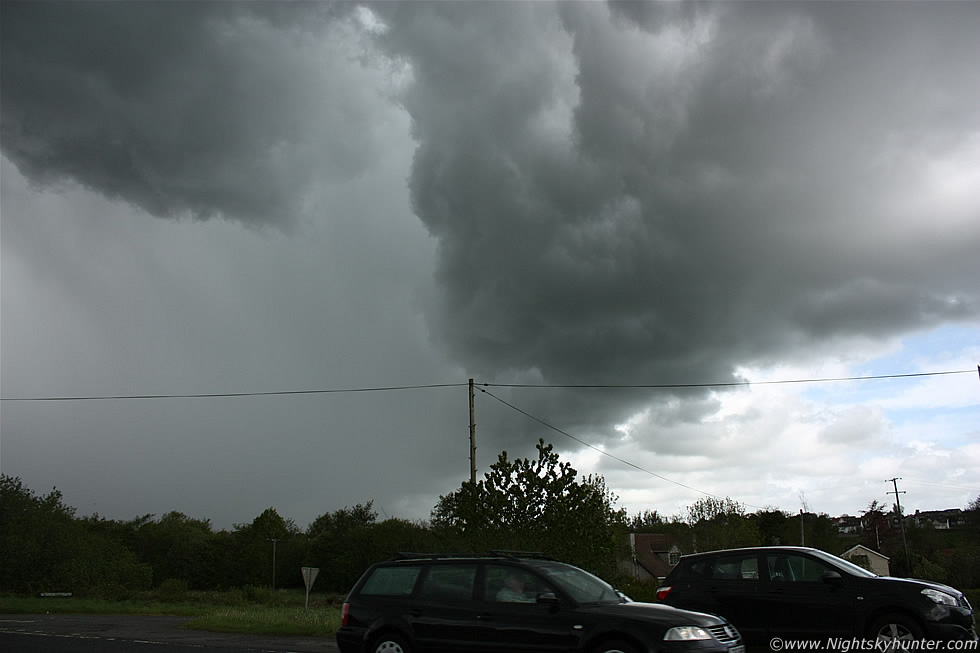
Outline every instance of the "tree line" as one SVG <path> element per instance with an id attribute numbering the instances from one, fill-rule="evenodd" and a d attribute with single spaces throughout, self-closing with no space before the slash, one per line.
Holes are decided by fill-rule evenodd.
<path id="1" fill-rule="evenodd" d="M 145 515 L 124 522 L 97 516 L 78 517 L 57 489 L 39 496 L 15 477 L 0 475 L 0 591 L 18 593 L 63 592 L 112 598 L 136 591 L 175 585 L 193 590 L 221 590 L 252 587 L 302 588 L 301 566 L 319 567 L 316 590 L 345 593 L 369 565 L 402 552 L 480 552 L 497 549 L 541 552 L 582 567 L 612 581 L 624 582 L 622 562 L 630 559 L 629 532 L 653 532 L 668 535 L 683 553 L 741 546 L 803 543 L 836 554 L 859 542 L 892 557 L 892 575 L 914 575 L 949 582 L 960 587 L 980 587 L 980 497 L 969 506 L 970 526 L 963 534 L 941 534 L 930 528 L 913 528 L 906 536 L 913 554 L 911 570 L 903 568 L 902 541 L 892 519 L 873 501 L 864 517 L 877 528 L 860 536 L 842 537 L 828 514 L 791 515 L 775 508 L 748 513 L 743 505 L 729 498 L 704 497 L 688 507 L 686 514 L 664 518 L 654 510 L 631 516 L 622 509 L 600 475 L 582 476 L 542 440 L 537 444 L 537 457 L 512 459 L 503 451 L 480 482 L 463 482 L 457 490 L 439 498 L 428 521 L 380 520 L 370 501 L 319 515 L 304 529 L 270 507 L 248 524 L 237 524 L 230 530 L 214 530 L 209 520 L 195 519 L 175 510 L 161 516 Z"/>

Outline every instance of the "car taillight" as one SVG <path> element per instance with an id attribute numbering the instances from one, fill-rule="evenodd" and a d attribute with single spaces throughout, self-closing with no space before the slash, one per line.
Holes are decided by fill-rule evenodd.
<path id="1" fill-rule="evenodd" d="M 658 600 L 664 601 L 673 588 L 672 586 L 662 586 L 657 589 L 656 594 Z"/>
<path id="2" fill-rule="evenodd" d="M 346 626 L 348 625 L 349 618 L 350 604 L 346 601 L 342 606 L 342 612 L 341 625 Z"/>

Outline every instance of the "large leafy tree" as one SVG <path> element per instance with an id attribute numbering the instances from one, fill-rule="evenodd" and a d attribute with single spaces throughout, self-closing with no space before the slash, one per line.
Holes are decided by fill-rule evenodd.
<path id="1" fill-rule="evenodd" d="M 760 540 L 759 524 L 748 517 L 744 505 L 728 497 L 722 498 L 706 496 L 687 507 L 687 521 L 690 527 L 691 545 L 693 551 L 704 551 L 757 545 Z"/>
<path id="2" fill-rule="evenodd" d="M 291 519 L 284 519 L 275 509 L 270 507 L 264 511 L 249 524 L 236 524 L 232 536 L 234 548 L 238 558 L 238 563 L 241 567 L 236 574 L 238 581 L 258 586 L 273 584 L 277 586 L 296 584 L 295 576 L 297 576 L 302 565 L 302 549 L 305 549 L 305 542 L 299 545 L 302 533 Z M 273 580 L 282 579 L 283 583 Z"/>
<path id="3" fill-rule="evenodd" d="M 142 589 L 149 585 L 151 574 L 149 566 L 140 563 L 134 554 L 109 533 L 85 521 L 75 519 L 74 509 L 64 504 L 61 492 L 54 488 L 48 495 L 39 496 L 24 486 L 19 478 L 3 475 L 0 479 L 0 585 L 4 590 L 31 593 L 41 591 L 69 591 L 79 594 L 100 594 L 116 592 L 118 588 Z"/>
<path id="4" fill-rule="evenodd" d="M 504 450 L 480 482 L 464 482 L 458 490 L 440 498 L 431 515 L 433 528 L 463 547 L 474 551 L 491 547 L 541 551 L 608 576 L 615 575 L 617 557 L 621 555 L 627 523 L 625 511 L 616 507 L 617 497 L 609 491 L 602 476 L 591 475 L 581 478 L 569 462 L 561 462 L 552 445 L 540 440 L 537 446 L 538 455 L 535 459 L 521 458 L 511 460 Z"/>
<path id="5" fill-rule="evenodd" d="M 216 546 L 216 540 L 209 521 L 192 518 L 178 511 L 171 511 L 157 520 L 142 518 L 136 531 L 135 548 L 141 559 L 152 566 L 154 574 L 154 583 L 158 584 L 169 579 L 181 579 L 187 581 L 189 587 L 196 589 L 210 588 L 218 584 L 216 576 L 216 563 L 220 553 Z"/>

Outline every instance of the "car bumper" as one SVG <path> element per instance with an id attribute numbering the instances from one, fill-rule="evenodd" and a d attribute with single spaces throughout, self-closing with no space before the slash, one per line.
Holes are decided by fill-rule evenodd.
<path id="1" fill-rule="evenodd" d="M 740 642 L 737 644 L 727 644 L 713 640 L 714 641 L 705 640 L 703 641 L 663 642 L 657 650 L 663 653 L 745 653 L 745 647 Z"/>
<path id="2" fill-rule="evenodd" d="M 978 638 L 976 631 L 972 624 L 969 626 L 951 623 L 927 623 L 928 635 L 929 639 L 944 641 L 976 641 Z"/>

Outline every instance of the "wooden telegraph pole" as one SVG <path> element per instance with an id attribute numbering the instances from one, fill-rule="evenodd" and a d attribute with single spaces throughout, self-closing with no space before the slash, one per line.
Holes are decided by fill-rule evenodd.
<path id="1" fill-rule="evenodd" d="M 474 485 L 476 482 L 476 431 L 474 405 L 474 380 L 470 377 L 469 382 L 469 435 L 470 457 L 470 480 Z"/>
<path id="2" fill-rule="evenodd" d="M 912 577 L 912 573 L 910 557 L 904 525 L 904 516 L 902 512 L 899 495 L 905 493 L 905 491 L 898 491 L 897 486 L 897 480 L 902 480 L 899 476 L 885 482 L 893 482 L 894 491 L 887 494 L 894 494 L 896 499 L 896 510 L 901 531 L 906 561 L 906 577 Z"/>

